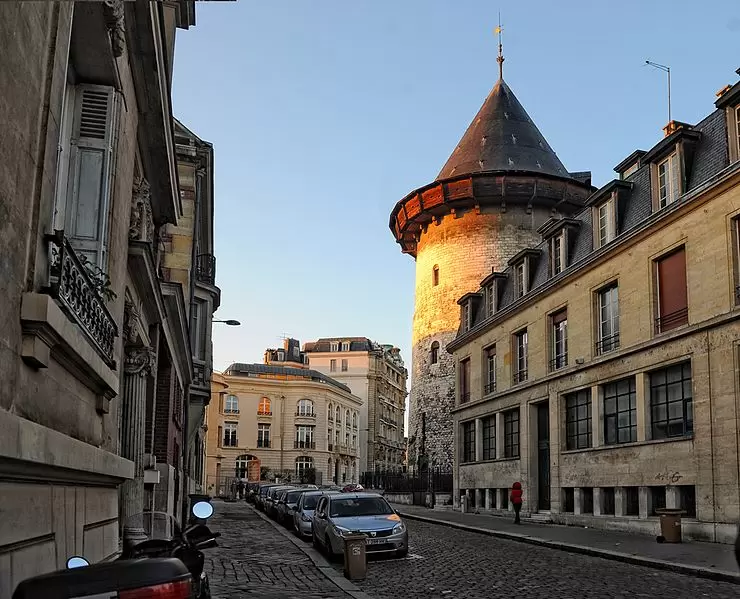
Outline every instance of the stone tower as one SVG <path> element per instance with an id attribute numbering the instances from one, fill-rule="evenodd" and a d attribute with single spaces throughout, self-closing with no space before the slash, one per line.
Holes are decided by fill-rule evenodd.
<path id="1" fill-rule="evenodd" d="M 503 271 L 509 260 L 524 248 L 535 246 L 541 240 L 536 230 L 553 215 L 569 215 L 580 209 L 592 190 L 589 172 L 569 174 L 506 83 L 500 78 L 434 182 L 412 192 L 396 204 L 390 219 L 390 227 L 403 252 L 412 255 L 416 261 L 415 307 L 413 330 L 409 433 L 409 465 L 450 466 L 454 458 L 451 410 L 455 402 L 455 366 L 445 347 L 456 336 L 460 323 L 460 311 L 457 300 L 466 293 L 478 291 L 482 279 L 492 272 Z M 471 389 L 471 402 L 481 397 L 484 389 Z"/>

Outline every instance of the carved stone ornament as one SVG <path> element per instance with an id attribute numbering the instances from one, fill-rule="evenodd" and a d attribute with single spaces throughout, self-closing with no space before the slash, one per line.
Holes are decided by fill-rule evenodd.
<path id="1" fill-rule="evenodd" d="M 138 335 L 138 328 L 140 317 L 140 313 L 133 302 L 126 299 L 124 305 L 123 338 L 124 344 L 130 344 L 136 342 Z"/>
<path id="2" fill-rule="evenodd" d="M 151 189 L 146 179 L 142 177 L 138 181 L 134 187 L 132 198 L 131 214 L 129 232 L 129 239 L 132 241 L 143 241 L 149 243 L 154 242 L 154 232 L 155 228 L 153 220 L 153 215 L 151 203 Z"/>
<path id="3" fill-rule="evenodd" d="M 129 375 L 138 374 L 142 376 L 146 376 L 152 373 L 156 367 L 156 354 L 152 348 L 148 347 L 127 347 L 125 351 L 124 372 Z"/>
<path id="4" fill-rule="evenodd" d="M 111 44 L 113 51 L 115 57 L 121 57 L 125 48 L 125 32 L 124 9 L 124 0 L 104 0 L 106 21 L 111 37 Z"/>

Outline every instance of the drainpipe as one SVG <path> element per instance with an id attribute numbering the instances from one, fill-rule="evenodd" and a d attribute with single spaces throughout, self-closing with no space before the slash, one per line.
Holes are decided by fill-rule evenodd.
<path id="1" fill-rule="evenodd" d="M 712 484 L 712 509 L 713 513 L 712 520 L 712 526 L 713 530 L 712 541 L 717 543 L 717 528 L 716 505 L 715 461 L 714 456 L 713 411 L 712 385 L 711 378 L 712 374 L 710 341 L 709 336 L 709 329 L 705 334 L 705 344 L 707 355 L 708 381 L 709 404 L 710 408 L 709 418 L 710 432 L 710 445 Z"/>
<path id="2" fill-rule="evenodd" d="M 282 472 L 284 469 L 284 441 L 286 432 L 285 429 L 285 412 L 284 408 L 285 396 L 281 394 L 280 410 L 281 414 L 280 415 L 281 430 L 280 441 L 280 471 Z"/>

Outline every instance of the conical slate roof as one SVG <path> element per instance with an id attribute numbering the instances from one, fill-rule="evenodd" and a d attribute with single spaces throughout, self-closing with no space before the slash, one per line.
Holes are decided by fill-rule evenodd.
<path id="1" fill-rule="evenodd" d="M 503 79 L 499 79 L 454 151 L 438 175 L 437 180 L 444 179 L 455 176 L 488 171 L 526 171 L 554 175 L 562 177 L 571 177 L 567 171 L 525 110 Z"/>

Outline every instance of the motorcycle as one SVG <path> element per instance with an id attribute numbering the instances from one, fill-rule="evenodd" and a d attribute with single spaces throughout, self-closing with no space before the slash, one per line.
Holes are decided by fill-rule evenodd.
<path id="1" fill-rule="evenodd" d="M 41 597 L 48 599 L 95 596 L 96 599 L 136 599 L 165 597 L 169 599 L 211 599 L 208 577 L 204 570 L 204 556 L 201 550 L 217 546 L 216 538 L 221 534 L 211 532 L 204 522 L 213 514 L 213 506 L 206 501 L 195 503 L 192 509 L 193 522 L 182 531 L 173 517 L 161 512 L 148 512 L 133 516 L 124 523 L 124 528 L 138 530 L 142 538 L 136 542 L 127 544 L 121 556 L 115 561 L 91 565 L 85 557 L 71 556 L 66 563 L 67 569 L 21 581 L 13 595 L 13 599 L 26 599 Z"/>

